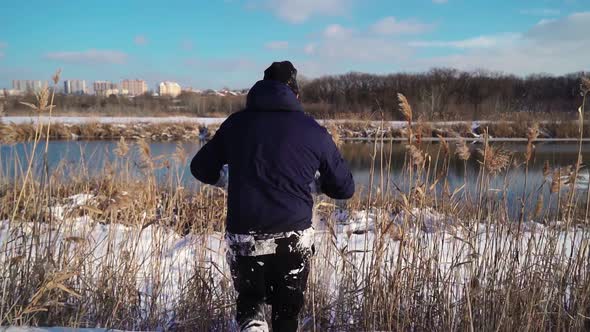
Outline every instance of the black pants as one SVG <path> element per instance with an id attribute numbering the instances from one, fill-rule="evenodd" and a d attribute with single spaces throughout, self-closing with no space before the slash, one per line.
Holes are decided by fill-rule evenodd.
<path id="1" fill-rule="evenodd" d="M 304 304 L 304 297 L 309 271 L 309 261 L 313 250 L 297 247 L 297 237 L 274 240 L 277 245 L 275 254 L 256 256 L 234 256 L 229 260 L 234 286 L 238 294 L 236 319 L 241 328 L 247 327 L 251 321 L 265 321 L 263 308 L 265 303 L 272 305 L 272 326 L 274 332 L 291 331 L 296 331 L 298 326 L 298 316 Z"/>

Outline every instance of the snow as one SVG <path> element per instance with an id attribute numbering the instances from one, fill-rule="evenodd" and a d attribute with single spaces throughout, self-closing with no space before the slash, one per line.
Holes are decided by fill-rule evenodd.
<path id="1" fill-rule="evenodd" d="M 91 328 L 78 328 L 56 327 L 45 328 L 35 327 L 0 327 L 1 332 L 124 332 L 120 330 L 109 329 Z"/>
<path id="2" fill-rule="evenodd" d="M 73 257 L 86 257 L 81 266 L 76 266 L 77 270 L 87 273 L 86 277 L 92 280 L 97 280 L 101 272 L 100 266 L 107 264 L 122 264 L 132 258 L 137 264 L 136 278 L 137 292 L 141 294 L 146 314 L 150 303 L 144 303 L 154 297 L 165 311 L 161 314 L 173 318 L 172 310 L 181 298 L 184 281 L 188 280 L 197 267 L 226 266 L 225 262 L 223 234 L 216 232 L 205 235 L 194 235 L 182 236 L 167 227 L 154 224 L 146 227 L 141 225 L 102 224 L 94 221 L 87 216 L 69 218 L 78 203 L 87 203 L 92 197 L 88 195 L 76 195 L 69 198 L 65 204 L 50 208 L 60 227 L 50 227 L 49 224 L 11 223 L 7 220 L 0 221 L 0 248 L 8 254 L 0 256 L 0 265 L 7 257 L 16 256 L 21 243 L 14 239 L 31 237 L 35 226 L 39 226 L 41 248 L 33 246 L 32 252 L 41 251 L 50 244 L 55 249 L 55 255 L 65 255 L 68 261 L 76 261 Z M 217 274 L 218 280 L 230 277 L 225 270 Z"/>
<path id="3" fill-rule="evenodd" d="M 267 332 L 270 330 L 266 321 L 258 320 L 251 320 L 248 325 L 244 326 L 242 330 L 244 332 Z"/>
<path id="4" fill-rule="evenodd" d="M 153 117 L 133 116 L 129 117 L 121 116 L 51 116 L 51 123 L 73 124 L 90 123 L 120 124 L 141 123 L 197 123 L 205 125 L 221 124 L 227 117 L 201 117 L 179 116 L 169 116 Z M 369 121 L 363 120 L 337 119 L 316 119 L 321 125 L 330 124 L 355 123 L 362 124 L 376 128 L 382 124 L 386 127 L 395 128 L 403 128 L 407 126 L 407 121 L 387 121 L 373 120 Z M 427 121 L 423 124 L 442 126 L 446 126 L 469 125 L 474 130 L 484 125 L 499 123 L 511 123 L 511 121 L 503 121 L 484 120 L 480 121 Z M 5 116 L 0 118 L 0 123 L 12 123 L 16 124 L 35 123 L 39 121 L 46 124 L 49 120 L 49 116 Z M 546 124 L 553 123 L 552 121 L 540 121 L 539 124 Z M 543 137 L 536 140 L 543 141 Z"/>
<path id="5" fill-rule="evenodd" d="M 68 198 L 67 203 L 50 207 L 50 211 L 53 217 L 61 220 L 65 218 L 66 213 L 70 212 L 77 208 L 77 207 L 85 205 L 89 201 L 93 198 L 93 195 L 85 194 L 78 194 L 72 196 Z"/>
<path id="6" fill-rule="evenodd" d="M 51 116 L 51 122 L 54 123 L 73 124 L 90 123 L 120 124 L 143 123 L 198 123 L 204 125 L 221 124 L 226 118 L 193 117 L 181 116 L 159 117 L 104 117 L 82 116 Z M 18 124 L 35 123 L 39 121 L 46 124 L 49 120 L 49 117 L 45 116 L 35 117 L 37 116 L 6 116 L 4 117 L 0 117 L 0 122 Z"/>
<path id="7" fill-rule="evenodd" d="M 461 222 L 428 208 L 414 208 L 410 210 L 392 211 L 377 209 L 354 211 L 335 210 L 329 219 L 314 218 L 314 232 L 305 233 L 301 242 L 314 243 L 316 251 L 315 258 L 312 263 L 320 269 L 314 269 L 311 278 L 322 286 L 327 295 L 335 300 L 341 297 L 340 285 L 346 273 L 358 285 L 369 276 L 388 278 L 394 269 L 421 269 L 429 267 L 454 286 L 441 291 L 450 293 L 453 299 L 460 301 L 463 295 L 463 286 L 472 280 L 472 271 L 480 265 L 493 260 L 498 255 L 508 258 L 529 253 L 529 263 L 522 259 L 514 265 L 501 264 L 497 273 L 498 279 L 515 272 L 508 268 L 527 269 L 536 256 L 549 254 L 550 263 L 557 267 L 565 263 L 570 253 L 574 257 L 587 243 L 590 233 L 583 227 L 566 227 L 562 224 L 544 225 L 533 222 L 524 222 L 520 239 L 516 237 L 515 225 L 502 225 Z M 87 258 L 79 270 L 89 274 L 89 279 L 98 278 L 99 266 L 105 262 L 120 263 L 131 258 L 137 261 L 136 286 L 143 299 L 154 296 L 165 309 L 162 314 L 173 320 L 175 307 L 181 298 L 183 286 L 197 268 L 210 267 L 214 281 L 230 280 L 226 257 L 224 234 L 217 232 L 182 236 L 174 232 L 169 226 L 154 224 L 144 227 L 140 225 L 100 224 L 87 216 L 70 217 L 77 206 L 92 203 L 92 195 L 81 194 L 69 197 L 65 203 L 50 209 L 54 216 L 62 224 L 57 229 L 41 223 L 40 243 L 47 245 L 51 235 L 52 245 L 68 257 L 81 254 Z M 0 249 L 17 252 L 19 243 L 13 239 L 30 236 L 34 226 L 30 223 L 12 223 L 0 220 Z M 45 329 L 12 328 L 7 331 L 63 331 L 58 329 Z M 5 259 L 11 255 L 1 255 L 0 263 Z M 421 250 L 407 249 L 417 247 Z"/>
<path id="8" fill-rule="evenodd" d="M 227 233 L 225 237 L 226 242 L 231 244 L 232 250 L 230 254 L 232 255 L 251 256 L 258 256 L 272 254 L 276 252 L 277 245 L 275 241 L 276 238 L 288 238 L 295 234 L 299 239 L 297 246 L 303 249 L 312 247 L 313 241 L 313 236 L 314 232 L 313 228 L 309 228 L 303 231 L 296 231 L 265 235 L 264 238 L 257 237 L 251 234 L 239 234 Z"/>
<path id="9" fill-rule="evenodd" d="M 205 125 L 218 124 L 222 123 L 227 118 L 223 117 L 199 117 L 177 116 L 151 117 L 117 117 L 103 116 L 99 117 L 91 116 L 51 116 L 51 123 L 75 124 L 100 122 L 98 123 L 117 124 L 140 123 L 174 123 L 191 122 Z M 43 123 L 47 123 L 49 119 L 47 116 L 3 116 L 0 120 L 5 123 L 13 123 L 17 124 L 30 123 L 35 123 L 39 120 Z M 327 120 L 319 119 L 318 122 L 322 124 L 331 123 L 335 124 L 356 122 L 368 124 L 369 123 L 374 126 L 379 126 L 381 121 L 340 120 Z M 406 126 L 408 122 L 402 121 L 385 121 L 384 123 L 393 128 L 401 128 Z M 446 121 L 444 122 L 436 122 L 438 125 L 447 126 L 462 124 L 471 124 L 471 121 Z M 480 124 L 490 122 L 488 121 L 479 121 Z"/>
<path id="10" fill-rule="evenodd" d="M 453 224 L 459 222 L 456 219 L 446 216 L 435 211 L 431 208 L 414 208 L 409 211 L 404 210 L 397 212 L 391 212 L 380 209 L 363 210 L 350 212 L 345 210 L 338 209 L 332 213 L 332 217 L 337 223 L 337 232 L 349 234 L 353 233 L 358 234 L 375 231 L 375 225 L 378 220 L 386 220 L 392 224 L 400 227 L 407 223 L 413 225 L 419 225 L 424 233 L 432 233 L 439 230 L 447 228 L 451 228 Z"/>

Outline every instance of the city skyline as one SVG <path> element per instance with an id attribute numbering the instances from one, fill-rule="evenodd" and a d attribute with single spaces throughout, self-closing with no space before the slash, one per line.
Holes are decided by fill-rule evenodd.
<path id="1" fill-rule="evenodd" d="M 462 70 L 485 69 L 524 76 L 533 73 L 561 74 L 590 70 L 590 34 L 590 14 L 586 0 L 509 1 L 420 0 L 410 3 L 398 1 L 322 0 L 276 1 L 258 0 L 228 0 L 212 2 L 179 2 L 129 1 L 122 3 L 109 0 L 99 3 L 62 2 L 46 8 L 36 1 L 0 3 L 0 19 L 3 33 L 0 37 L 0 88 L 8 88 L 13 80 L 48 80 L 56 68 L 62 68 L 64 78 L 84 79 L 89 82 L 104 79 L 120 82 L 127 78 L 139 78 L 147 81 L 150 89 L 156 89 L 157 82 L 174 81 L 181 85 L 203 89 L 228 87 L 234 89 L 248 88 L 262 76 L 262 71 L 274 60 L 292 60 L 302 75 L 311 78 L 354 71 L 380 74 L 396 72 L 422 72 L 434 67 L 450 67 Z M 31 12 L 28 7 L 39 5 L 45 10 Z M 41 28 L 30 29 L 35 22 L 44 22 Z"/>
<path id="2" fill-rule="evenodd" d="M 109 96 L 113 94 L 132 97 L 142 95 L 148 93 L 155 95 L 164 95 L 176 97 L 182 92 L 187 92 L 223 96 L 229 95 L 234 96 L 242 94 L 249 89 L 231 89 L 227 88 L 217 89 L 196 89 L 190 86 L 181 86 L 178 82 L 168 81 L 162 81 L 157 83 L 150 89 L 145 81 L 140 79 L 124 79 L 119 83 L 107 80 L 100 80 L 92 81 L 87 85 L 86 80 L 74 79 L 63 79 L 61 84 L 54 85 L 50 81 L 36 80 L 12 80 L 12 88 L 0 88 L 0 92 L 4 92 L 10 95 L 22 95 L 25 93 L 35 92 L 46 86 L 51 88 L 56 87 L 56 92 L 68 95 L 90 95 Z"/>
<path id="3" fill-rule="evenodd" d="M 87 86 L 86 80 L 76 79 L 63 79 L 63 83 L 55 86 L 56 90 L 65 94 L 76 94 L 80 95 L 85 94 L 105 95 L 116 94 L 135 96 L 150 92 L 154 93 L 159 92 L 160 94 L 164 85 L 164 94 L 176 96 L 182 91 L 197 91 L 191 87 L 182 87 L 177 82 L 169 81 L 156 82 L 151 90 L 145 80 L 134 78 L 136 79 L 123 79 L 120 83 L 109 80 L 100 80 L 90 81 L 91 84 Z M 54 87 L 48 80 L 12 80 L 12 84 L 11 88 L 0 88 L 0 90 L 7 90 L 8 93 L 15 93 L 32 92 L 40 90 L 43 86 Z"/>
<path id="4" fill-rule="evenodd" d="M 68 79 L 70 80 L 64 80 L 63 85 L 64 83 L 64 88 L 63 90 L 65 94 L 84 94 L 88 93 L 85 80 L 81 80 L 75 79 L 77 80 Z"/>
<path id="5" fill-rule="evenodd" d="M 63 83 L 56 86 L 57 91 L 61 91 L 66 94 L 87 94 L 91 92 L 95 92 L 96 86 L 104 86 L 104 88 L 99 88 L 99 90 L 108 89 L 118 89 L 121 84 L 121 89 L 127 89 L 131 95 L 138 95 L 149 91 L 146 81 L 139 79 L 125 79 L 120 82 L 120 84 L 111 80 L 98 80 L 88 81 L 92 83 L 92 89 L 89 89 L 86 84 L 87 80 L 83 79 L 71 79 L 66 78 L 62 79 Z M 16 79 L 12 81 L 12 89 L 6 88 L 1 88 L 8 90 L 15 90 L 23 92 L 33 90 L 38 90 L 45 86 L 52 88 L 54 85 L 47 80 L 28 80 Z M 155 83 L 156 88 L 158 83 Z"/>

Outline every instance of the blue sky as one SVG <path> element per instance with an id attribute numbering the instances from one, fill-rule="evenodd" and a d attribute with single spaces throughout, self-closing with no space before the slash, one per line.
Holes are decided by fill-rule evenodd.
<path id="1" fill-rule="evenodd" d="M 144 78 L 150 87 L 160 80 L 171 80 L 197 88 L 244 88 L 261 78 L 263 70 L 274 60 L 291 59 L 302 75 L 310 78 L 353 71 L 379 73 L 424 71 L 434 67 L 451 67 L 468 70 L 481 69 L 525 75 L 536 73 L 560 74 L 590 69 L 590 0 L 405 0 L 297 0 L 121 1 L 27 1 L 0 1 L 0 87 L 10 87 L 11 79 L 48 79 L 56 68 L 63 68 L 63 79 L 109 80 L 116 81 L 126 78 Z"/>

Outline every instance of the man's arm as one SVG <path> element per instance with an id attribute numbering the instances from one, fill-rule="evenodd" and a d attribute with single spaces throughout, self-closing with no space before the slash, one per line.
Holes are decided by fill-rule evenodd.
<path id="1" fill-rule="evenodd" d="M 348 199 L 352 197 L 355 191 L 355 186 L 353 176 L 330 135 L 326 131 L 323 146 L 322 157 L 319 170 L 320 174 L 319 180 L 320 184 L 321 192 L 335 199 Z"/>
<path id="2" fill-rule="evenodd" d="M 223 124 L 209 142 L 208 142 L 200 149 L 192 160 L 190 166 L 191 173 L 195 178 L 204 183 L 212 185 L 216 185 L 221 176 L 222 166 L 227 163 L 227 158 L 225 149 Z"/>

